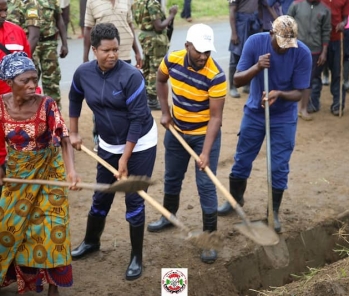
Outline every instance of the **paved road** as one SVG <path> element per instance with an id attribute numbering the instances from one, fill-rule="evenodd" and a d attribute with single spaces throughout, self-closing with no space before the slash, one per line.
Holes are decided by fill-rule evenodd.
<path id="1" fill-rule="evenodd" d="M 69 52 L 68 56 L 64 59 L 60 59 L 60 64 L 62 73 L 61 86 L 62 93 L 65 93 L 69 91 L 70 86 L 73 75 L 77 67 L 82 63 L 83 49 L 83 39 L 73 39 L 72 40 L 68 40 Z M 215 36 L 215 40 L 214 42 L 217 52 L 213 52 L 212 55 L 222 67 L 225 70 L 227 70 L 229 60 L 228 43 L 230 36 L 230 27 L 228 22 L 221 22 L 219 23 L 210 24 L 214 31 Z M 170 50 L 182 49 L 184 46 L 186 35 L 187 30 L 189 26 L 183 27 L 176 27 L 173 34 L 173 38 L 171 44 Z M 90 55 L 91 59 L 93 58 L 92 49 Z"/>

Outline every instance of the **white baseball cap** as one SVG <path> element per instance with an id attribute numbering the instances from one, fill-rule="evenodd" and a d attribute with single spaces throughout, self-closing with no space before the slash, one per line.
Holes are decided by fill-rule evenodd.
<path id="1" fill-rule="evenodd" d="M 196 24 L 194 25 L 193 25 L 188 29 L 186 41 L 191 42 L 197 51 L 202 53 L 208 51 L 216 51 L 215 47 L 214 46 L 214 36 L 212 28 L 210 26 L 203 24 Z"/>

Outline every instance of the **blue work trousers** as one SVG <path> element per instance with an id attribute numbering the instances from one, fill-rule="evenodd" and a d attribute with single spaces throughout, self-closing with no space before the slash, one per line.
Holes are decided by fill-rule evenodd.
<path id="1" fill-rule="evenodd" d="M 153 171 L 156 155 L 156 145 L 146 150 L 132 153 L 132 154 L 128 162 L 128 171 L 129 175 L 139 175 L 151 177 Z M 126 220 L 134 227 L 144 224 L 145 218 L 144 199 L 136 193 L 126 193 L 125 197 L 126 209 Z M 106 217 L 110 209 L 114 199 L 115 193 L 98 192 L 96 191 L 93 196 L 93 202 L 90 211 L 90 215 L 97 216 Z M 97 164 L 97 174 L 96 181 L 99 183 L 113 184 L 116 180 L 113 174 L 108 169 L 104 168 L 101 164 Z M 114 154 L 106 151 L 99 147 L 98 151 L 98 155 L 118 170 L 118 162 L 122 154 Z"/>
<path id="2" fill-rule="evenodd" d="M 190 155 L 168 129 L 165 134 L 164 142 L 165 150 L 165 178 L 164 190 L 165 194 L 179 195 L 181 190 L 182 184 L 188 165 L 190 159 Z M 215 186 L 205 172 L 200 170 L 195 162 L 196 185 L 199 194 L 202 211 L 207 214 L 211 214 L 217 211 L 217 195 Z M 209 158 L 209 166 L 213 173 L 216 174 L 221 144 L 221 133 L 220 130 L 213 144 Z M 181 134 L 190 147 L 199 155 L 201 154 L 204 145 L 205 135 L 189 135 Z"/>
<path id="3" fill-rule="evenodd" d="M 287 185 L 289 170 L 289 161 L 295 145 L 295 141 L 297 122 L 292 123 L 279 123 L 270 125 L 271 151 L 271 163 L 272 187 L 278 189 L 287 189 Z M 234 177 L 241 179 L 247 179 L 250 175 L 252 168 L 253 161 L 255 160 L 260 150 L 265 137 L 265 124 L 248 115 L 244 115 L 241 124 L 236 152 L 234 158 L 234 163 L 231 171 Z M 267 169 L 266 171 L 266 181 L 267 179 Z"/>
<path id="4" fill-rule="evenodd" d="M 343 85 L 340 85 L 341 75 L 341 71 L 343 63 L 343 60 L 341 60 L 341 41 L 330 41 L 328 46 L 327 59 L 328 66 L 331 73 L 331 77 L 330 90 L 333 97 L 333 102 L 331 106 L 331 112 L 339 110 L 339 106 L 340 104 L 339 100 L 340 96 L 340 87 L 342 87 L 342 109 L 344 109 L 346 92 Z"/>

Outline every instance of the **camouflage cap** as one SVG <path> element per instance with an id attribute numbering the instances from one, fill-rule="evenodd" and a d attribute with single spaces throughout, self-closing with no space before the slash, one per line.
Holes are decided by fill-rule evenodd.
<path id="1" fill-rule="evenodd" d="M 280 48 L 297 48 L 298 46 L 297 42 L 298 28 L 297 24 L 295 20 L 295 19 L 290 16 L 286 15 L 282 15 L 275 19 L 272 25 L 272 30 L 276 37 L 277 44 L 278 44 Z"/>

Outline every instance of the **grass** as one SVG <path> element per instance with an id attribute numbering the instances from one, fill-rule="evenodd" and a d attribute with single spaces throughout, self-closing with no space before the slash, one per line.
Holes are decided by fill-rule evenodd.
<path id="1" fill-rule="evenodd" d="M 192 0 L 191 6 L 192 10 L 192 17 L 196 23 L 197 22 L 211 20 L 217 21 L 224 20 L 228 20 L 229 11 L 228 4 L 228 0 Z M 79 18 L 79 0 L 71 0 L 70 5 L 70 16 L 71 22 L 68 29 L 69 35 L 73 35 L 73 27 L 76 35 L 80 35 Z M 178 5 L 178 12 L 176 16 L 175 23 L 178 24 L 185 23 L 185 21 L 181 19 L 180 14 L 183 8 L 184 0 L 167 0 L 167 8 L 166 15 L 168 15 L 168 9 L 173 5 Z"/>

